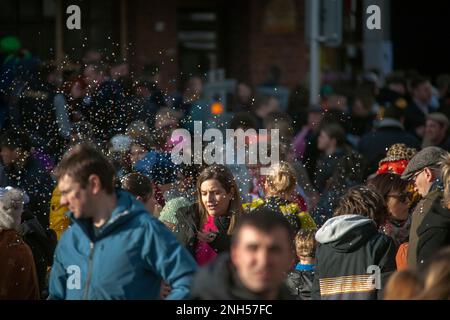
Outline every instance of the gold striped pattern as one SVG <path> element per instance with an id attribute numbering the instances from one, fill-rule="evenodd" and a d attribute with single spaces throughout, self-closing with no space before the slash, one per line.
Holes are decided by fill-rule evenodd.
<path id="1" fill-rule="evenodd" d="M 375 286 L 373 283 L 373 276 L 369 275 L 355 275 L 320 279 L 320 291 L 322 296 L 339 294 L 346 293 L 369 292 L 375 290 Z"/>

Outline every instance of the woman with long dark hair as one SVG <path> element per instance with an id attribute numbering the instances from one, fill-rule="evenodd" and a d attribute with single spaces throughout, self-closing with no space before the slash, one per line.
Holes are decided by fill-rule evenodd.
<path id="1" fill-rule="evenodd" d="M 178 223 L 175 229 L 175 233 L 179 241 L 186 246 L 193 255 L 199 265 L 204 265 L 216 257 L 218 253 L 229 250 L 230 244 L 230 239 L 238 218 L 242 211 L 241 199 L 239 194 L 234 177 L 228 168 L 222 165 L 213 165 L 204 169 L 197 178 L 197 202 L 191 206 L 179 208 L 176 215 Z"/>

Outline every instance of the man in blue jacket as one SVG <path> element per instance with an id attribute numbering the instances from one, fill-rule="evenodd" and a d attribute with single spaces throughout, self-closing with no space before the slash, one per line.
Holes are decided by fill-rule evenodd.
<path id="1" fill-rule="evenodd" d="M 175 238 L 165 226 L 147 212 L 143 205 L 127 192 L 114 190 L 114 169 L 101 152 L 86 144 L 82 144 L 75 147 L 67 153 L 56 169 L 56 174 L 61 195 L 61 205 L 66 205 L 70 211 L 69 215 L 73 222 L 72 226 L 64 233 L 57 247 L 50 278 L 50 299 L 159 299 L 162 279 L 172 288 L 166 299 L 182 299 L 188 296 L 192 277 L 196 270 L 196 263 L 187 251 Z"/>

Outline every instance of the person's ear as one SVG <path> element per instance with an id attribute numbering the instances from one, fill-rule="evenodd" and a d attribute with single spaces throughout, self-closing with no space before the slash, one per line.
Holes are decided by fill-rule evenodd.
<path id="1" fill-rule="evenodd" d="M 427 168 L 425 168 L 425 170 L 426 178 L 428 182 L 432 182 L 434 179 L 434 173 L 431 169 Z"/>
<path id="2" fill-rule="evenodd" d="M 88 179 L 88 184 L 90 187 L 93 194 L 98 194 L 102 188 L 100 179 L 98 175 L 92 174 L 91 174 Z"/>

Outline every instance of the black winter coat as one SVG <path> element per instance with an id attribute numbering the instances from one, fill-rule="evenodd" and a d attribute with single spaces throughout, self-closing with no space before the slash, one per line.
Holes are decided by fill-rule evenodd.
<path id="1" fill-rule="evenodd" d="M 190 206 L 181 208 L 177 211 L 176 216 L 178 222 L 174 232 L 177 238 L 191 253 L 195 258 L 195 247 L 197 243 L 197 233 L 202 227 L 200 224 L 199 207 L 198 202 Z M 231 218 L 230 216 L 222 216 L 220 217 L 215 217 L 214 222 L 218 230 L 216 237 L 209 245 L 218 253 L 229 251 L 231 240 L 231 236 L 227 234 Z"/>
<path id="2" fill-rule="evenodd" d="M 450 210 L 442 206 L 442 197 L 438 197 L 433 203 L 430 211 L 426 215 L 417 230 L 418 241 L 417 248 L 417 263 L 419 266 L 424 264 L 441 249 L 450 245 Z"/>
<path id="3" fill-rule="evenodd" d="M 316 252 L 316 267 L 312 295 L 312 299 L 341 300 L 373 300 L 381 298 L 384 286 L 388 278 L 396 269 L 395 259 L 396 249 L 394 242 L 391 238 L 379 232 L 375 223 L 370 219 L 357 215 L 336 216 L 327 221 L 324 225 L 316 234 L 316 239 L 319 243 Z"/>
<path id="4" fill-rule="evenodd" d="M 292 296 L 295 296 L 297 300 L 311 300 L 311 293 L 314 280 L 314 271 L 308 270 L 293 270 L 288 273 L 286 283 Z"/>

